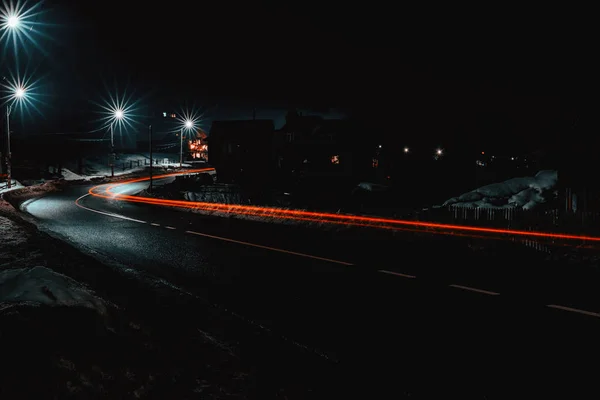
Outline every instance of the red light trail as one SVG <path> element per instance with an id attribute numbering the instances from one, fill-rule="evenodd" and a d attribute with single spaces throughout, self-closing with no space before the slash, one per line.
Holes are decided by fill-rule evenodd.
<path id="1" fill-rule="evenodd" d="M 378 217 L 371 217 L 298 210 L 281 209 L 273 207 L 266 207 L 177 200 L 161 199 L 115 193 L 113 189 L 126 184 L 148 181 L 150 177 L 143 177 L 106 185 L 93 186 L 88 193 L 94 197 L 138 203 L 181 208 L 194 209 L 209 212 L 298 221 L 374 228 L 392 230 L 404 230 L 418 232 L 427 232 L 427 229 L 433 229 L 438 233 L 444 233 L 452 235 L 462 232 L 469 234 L 473 233 L 527 237 L 535 238 L 600 242 L 600 237 L 533 231 L 528 231 L 447 224 L 419 221 L 401 220 Z M 214 168 L 203 168 L 186 171 L 155 176 L 154 179 L 159 179 L 181 175 L 212 171 Z"/>

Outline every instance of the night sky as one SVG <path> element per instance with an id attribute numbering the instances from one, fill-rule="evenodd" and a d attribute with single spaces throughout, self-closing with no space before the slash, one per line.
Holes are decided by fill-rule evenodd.
<path id="1" fill-rule="evenodd" d="M 418 19 L 408 10 L 400 13 L 392 6 L 340 8 L 289 2 L 271 9 L 255 1 L 248 5 L 201 2 L 79 1 L 45 1 L 38 21 L 49 24 L 39 29 L 51 39 L 35 36 L 44 52 L 29 46 L 29 56 L 19 52 L 21 67 L 34 71 L 45 94 L 39 106 L 42 115 L 33 113 L 24 119 L 23 129 L 32 132 L 81 131 L 94 129 L 93 100 L 99 101 L 110 89 L 133 90 L 145 113 L 184 106 L 207 110 L 207 119 L 251 118 L 255 106 L 258 118 L 274 118 L 279 126 L 286 109 L 295 107 L 332 116 L 347 115 L 366 123 L 368 134 L 380 138 L 388 146 L 417 145 L 451 147 L 462 146 L 505 152 L 516 146 L 529 149 L 572 125 L 581 102 L 577 100 L 579 79 L 559 51 L 568 45 L 555 40 L 562 34 L 518 36 L 511 27 L 512 39 L 501 29 L 483 37 L 481 28 L 490 21 L 468 28 L 459 21 L 442 21 L 444 15 Z"/>

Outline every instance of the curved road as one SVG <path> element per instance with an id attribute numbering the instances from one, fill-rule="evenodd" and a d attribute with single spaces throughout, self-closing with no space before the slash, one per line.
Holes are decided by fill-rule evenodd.
<path id="1" fill-rule="evenodd" d="M 40 227 L 86 250 L 112 259 L 136 273 L 158 278 L 202 298 L 221 304 L 248 322 L 281 335 L 301 351 L 306 351 L 332 365 L 332 375 L 320 377 L 314 385 L 321 390 L 341 390 L 356 394 L 362 391 L 369 396 L 435 391 L 476 396 L 528 387 L 536 393 L 549 388 L 538 387 L 538 373 L 544 383 L 554 375 L 566 383 L 575 373 L 598 372 L 600 304 L 597 300 L 598 275 L 593 269 L 573 272 L 561 264 L 547 262 L 543 255 L 506 242 L 486 243 L 487 251 L 475 251 L 479 243 L 476 239 L 356 230 L 318 230 L 279 224 L 267 224 L 230 218 L 214 218 L 173 209 L 93 197 L 87 193 L 91 186 L 73 186 L 23 205 L 23 209 L 36 218 Z M 133 194 L 147 187 L 146 182 L 117 186 L 113 192 Z M 568 387 L 570 395 L 584 382 Z M 310 366 L 296 366 L 295 375 Z M 164 184 L 174 178 L 166 178 L 155 183 Z M 273 355 L 264 358 L 280 363 Z"/>

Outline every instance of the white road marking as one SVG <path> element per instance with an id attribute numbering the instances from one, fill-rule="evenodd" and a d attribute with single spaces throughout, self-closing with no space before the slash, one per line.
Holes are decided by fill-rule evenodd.
<path id="1" fill-rule="evenodd" d="M 450 284 L 449 287 L 457 288 L 460 289 L 488 295 L 500 295 L 500 293 L 484 290 L 470 287 L 466 286 Z"/>
<path id="2" fill-rule="evenodd" d="M 335 263 L 349 266 L 354 264 L 342 261 L 325 258 L 302 253 L 290 251 L 282 249 L 236 240 L 223 237 L 206 234 L 192 231 L 185 231 L 188 233 L 196 235 L 230 242 L 250 246 L 269 250 L 293 255 Z M 89 211 L 108 216 L 145 224 L 147 222 L 131 218 L 116 214 L 101 211 L 89 208 L 80 204 L 78 202 L 90 194 L 86 194 L 75 200 L 75 204 L 79 207 Z M 177 229 L 173 227 L 166 226 L 167 229 Z M 158 224 L 151 223 L 151 225 L 158 226 Z"/>
<path id="3" fill-rule="evenodd" d="M 89 193 L 82 196 L 75 200 L 75 204 L 79 207 L 85 209 L 89 211 L 108 216 L 125 220 L 128 220 L 134 222 L 146 224 L 148 222 L 144 221 L 135 219 L 124 216 L 117 214 L 106 212 L 101 211 L 89 208 L 79 204 L 79 201 L 87 196 L 89 196 Z"/>
<path id="4" fill-rule="evenodd" d="M 193 231 L 186 231 L 186 233 L 202 236 L 210 238 L 244 245 L 264 249 L 293 255 L 329 262 L 344 265 L 350 266 L 355 264 L 342 261 L 326 258 L 316 256 L 272 247 L 257 244 L 223 237 L 206 234 Z"/>
<path id="5" fill-rule="evenodd" d="M 379 270 L 378 272 L 402 277 L 407 278 L 416 278 L 416 276 L 412 275 L 395 272 L 386 270 Z"/>
<path id="6" fill-rule="evenodd" d="M 160 226 L 160 224 L 155 223 L 151 223 L 152 226 Z"/>
<path id="7" fill-rule="evenodd" d="M 547 305 L 547 307 L 555 309 L 577 313 L 584 315 L 600 318 L 600 313 L 597 313 L 583 310 L 564 306 L 549 304 L 551 305 Z"/>

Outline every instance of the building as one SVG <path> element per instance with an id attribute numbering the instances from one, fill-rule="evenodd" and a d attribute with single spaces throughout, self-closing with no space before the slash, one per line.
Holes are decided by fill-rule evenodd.
<path id="1" fill-rule="evenodd" d="M 294 111 L 287 113 L 285 125 L 276 132 L 275 147 L 277 158 L 277 170 L 282 179 L 286 176 L 299 176 L 307 178 L 356 178 L 369 168 L 372 162 L 372 156 L 366 149 L 351 121 L 340 119 L 325 119 L 319 116 L 304 116 Z"/>
<path id="2" fill-rule="evenodd" d="M 208 136 L 204 130 L 198 129 L 195 135 L 191 135 L 190 139 L 188 141 L 186 154 L 184 154 L 184 157 L 191 159 L 195 161 L 208 161 Z"/>
<path id="3" fill-rule="evenodd" d="M 600 211 L 600 184 L 598 178 L 597 157 L 597 151 L 598 141 L 591 131 L 588 137 L 577 137 L 574 133 L 571 141 L 566 139 L 560 149 L 556 151 L 557 156 L 558 174 L 558 187 L 561 206 L 560 208 L 568 212 L 572 212 L 581 211 L 585 212 L 590 211 L 596 212 Z"/>
<path id="4" fill-rule="evenodd" d="M 273 150 L 274 124 L 273 120 L 233 120 L 229 121 L 214 121 L 211 125 L 208 150 L 208 157 L 212 166 L 216 169 L 218 181 L 222 183 L 237 183 L 248 186 L 257 187 L 268 185 L 271 181 L 275 165 Z"/>

